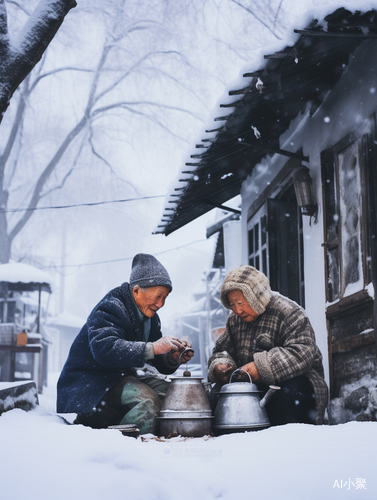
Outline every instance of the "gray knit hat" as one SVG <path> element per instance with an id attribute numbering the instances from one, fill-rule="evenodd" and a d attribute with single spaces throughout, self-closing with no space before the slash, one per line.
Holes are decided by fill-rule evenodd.
<path id="1" fill-rule="evenodd" d="M 140 253 L 134 256 L 132 263 L 132 268 L 129 282 L 131 286 L 137 285 L 143 288 L 162 286 L 166 287 L 172 290 L 172 285 L 169 274 L 165 268 L 153 255 Z"/>
<path id="2" fill-rule="evenodd" d="M 266 307 L 270 301 L 272 294 L 269 284 L 268 278 L 261 272 L 251 266 L 241 266 L 231 271 L 230 271 L 226 277 L 222 286 L 220 296 L 223 306 L 228 309 L 231 309 L 227 295 L 231 291 L 240 290 L 247 301 L 254 311 L 259 315 L 265 311 Z"/>

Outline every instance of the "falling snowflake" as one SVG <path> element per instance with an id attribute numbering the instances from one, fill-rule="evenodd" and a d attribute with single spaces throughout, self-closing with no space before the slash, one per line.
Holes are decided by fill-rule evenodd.
<path id="1" fill-rule="evenodd" d="M 263 81 L 258 77 L 256 85 L 257 90 L 261 93 L 262 93 L 264 84 L 263 85 Z"/>
<path id="2" fill-rule="evenodd" d="M 252 130 L 253 129 L 255 137 L 258 139 L 261 137 L 261 134 L 257 128 L 258 127 L 251 126 Z"/>

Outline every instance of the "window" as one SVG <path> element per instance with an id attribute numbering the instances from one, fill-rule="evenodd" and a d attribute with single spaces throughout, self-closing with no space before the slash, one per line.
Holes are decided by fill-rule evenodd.
<path id="1" fill-rule="evenodd" d="M 342 141 L 333 149 L 323 154 L 322 158 L 326 216 L 325 221 L 325 236 L 327 283 L 327 298 L 330 303 L 340 300 L 362 290 L 371 279 L 370 258 L 370 246 L 368 241 L 366 200 L 368 191 L 365 166 L 367 135 L 360 135 L 356 137 L 352 135 Z"/>
<path id="2" fill-rule="evenodd" d="M 376 176 L 376 152 L 373 138 L 374 128 L 370 121 L 347 136 L 321 155 L 324 217 L 324 237 L 327 305 L 326 313 L 329 341 L 330 397 L 337 397 L 343 384 L 358 381 L 365 375 L 376 371 L 375 336 L 375 302 L 365 286 L 372 282 L 372 269 L 376 264 Z"/>
<path id="3" fill-rule="evenodd" d="M 6 318 L 2 317 L 4 316 L 4 301 L 0 299 L 0 323 L 9 323 L 14 322 L 15 318 L 15 314 L 16 304 L 15 300 L 8 300 L 7 303 L 7 316 Z"/>
<path id="4" fill-rule="evenodd" d="M 264 206 L 249 220 L 248 227 L 249 249 L 249 265 L 250 265 L 261 271 L 269 277 L 267 244 L 267 222 L 266 207 Z"/>
<path id="5" fill-rule="evenodd" d="M 267 275 L 272 289 L 281 293 L 305 307 L 304 263 L 302 227 L 302 218 L 297 203 L 292 182 L 288 181 L 285 189 L 280 192 L 277 198 L 267 198 L 261 208 L 252 215 L 248 222 L 248 259 L 250 264 Z"/>

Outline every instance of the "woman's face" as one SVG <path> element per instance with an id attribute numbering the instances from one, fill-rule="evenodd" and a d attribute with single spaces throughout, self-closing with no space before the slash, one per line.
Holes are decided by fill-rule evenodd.
<path id="1" fill-rule="evenodd" d="M 244 297 L 241 291 L 237 290 L 233 290 L 235 291 L 228 292 L 227 297 L 229 301 L 231 309 L 236 315 L 241 317 L 244 321 L 249 322 L 254 322 L 258 315 L 251 307 Z"/>

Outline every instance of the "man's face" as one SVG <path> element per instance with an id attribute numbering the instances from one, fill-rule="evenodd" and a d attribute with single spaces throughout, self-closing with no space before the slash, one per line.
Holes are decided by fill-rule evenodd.
<path id="1" fill-rule="evenodd" d="M 233 290 L 235 291 L 228 292 L 227 296 L 231 309 L 233 313 L 241 317 L 244 321 L 248 322 L 252 322 L 259 316 L 251 307 L 244 297 L 241 291 L 237 290 Z"/>
<path id="2" fill-rule="evenodd" d="M 158 310 L 164 306 L 166 299 L 170 292 L 169 288 L 162 286 L 150 287 L 143 290 L 138 286 L 133 287 L 133 296 L 136 304 L 139 309 L 145 316 L 149 317 L 153 317 Z"/>

